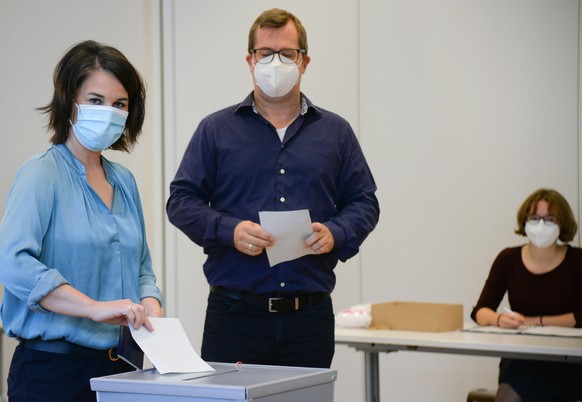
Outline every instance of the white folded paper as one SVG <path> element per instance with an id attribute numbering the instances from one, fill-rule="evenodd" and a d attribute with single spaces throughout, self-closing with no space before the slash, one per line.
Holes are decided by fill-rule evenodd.
<path id="1" fill-rule="evenodd" d="M 311 221 L 308 209 L 303 210 L 285 211 L 260 211 L 259 216 L 261 227 L 275 236 L 275 243 L 272 247 L 267 247 L 266 251 L 270 266 L 272 267 L 282 262 L 293 260 L 309 254 L 316 254 L 312 249 L 304 247 L 304 242 L 313 232 L 311 226 Z"/>
<path id="2" fill-rule="evenodd" d="M 214 371 L 214 369 L 203 360 L 194 350 L 179 320 L 175 318 L 160 318 L 148 317 L 155 330 L 151 332 L 142 326 L 138 331 L 130 326 L 133 338 L 143 351 L 160 374 Z"/>

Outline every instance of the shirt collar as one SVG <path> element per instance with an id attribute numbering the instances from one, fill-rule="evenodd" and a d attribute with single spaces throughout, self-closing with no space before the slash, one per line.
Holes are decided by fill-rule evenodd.
<path id="1" fill-rule="evenodd" d="M 80 174 L 85 175 L 86 171 L 85 166 L 79 161 L 65 144 L 61 143 L 62 144 L 57 144 L 53 146 L 61 155 L 72 167 L 76 171 Z"/>
<path id="2" fill-rule="evenodd" d="M 256 108 L 253 96 L 253 91 L 236 107 L 235 112 L 243 108 L 251 108 L 255 114 L 259 114 Z M 301 92 L 301 110 L 300 115 L 305 115 L 311 108 L 319 113 L 321 113 L 315 105 Z"/>
<path id="3" fill-rule="evenodd" d="M 86 170 L 85 166 L 84 166 L 64 143 L 53 145 L 53 146 L 62 156 L 77 173 L 81 175 L 86 176 Z M 101 162 L 107 179 L 111 178 L 111 170 L 109 165 L 109 161 L 101 154 Z"/>

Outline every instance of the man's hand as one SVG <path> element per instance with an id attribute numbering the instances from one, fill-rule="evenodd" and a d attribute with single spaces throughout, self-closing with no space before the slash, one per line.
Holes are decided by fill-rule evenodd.
<path id="1" fill-rule="evenodd" d="M 334 247 L 334 240 L 333 236 L 328 228 L 324 225 L 315 221 L 312 225 L 313 232 L 305 241 L 305 247 L 310 248 L 317 254 L 323 254 L 328 253 L 332 251 Z"/>
<path id="2" fill-rule="evenodd" d="M 261 254 L 265 248 L 273 245 L 275 240 L 274 236 L 268 232 L 263 230 L 260 225 L 250 221 L 243 221 L 235 227 L 234 234 L 234 243 L 237 250 L 242 253 L 252 256 L 256 256 Z"/>

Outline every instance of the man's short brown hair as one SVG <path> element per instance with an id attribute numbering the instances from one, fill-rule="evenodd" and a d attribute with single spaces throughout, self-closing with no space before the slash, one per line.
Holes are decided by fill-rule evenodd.
<path id="1" fill-rule="evenodd" d="M 256 31 L 260 28 L 280 28 L 286 25 L 289 21 L 293 22 L 298 32 L 299 48 L 305 50 L 306 55 L 308 52 L 308 47 L 306 31 L 300 20 L 291 13 L 287 11 L 275 8 L 265 11 L 259 15 L 251 27 L 249 32 L 248 41 L 248 49 L 249 55 L 254 48 L 256 41 Z"/>

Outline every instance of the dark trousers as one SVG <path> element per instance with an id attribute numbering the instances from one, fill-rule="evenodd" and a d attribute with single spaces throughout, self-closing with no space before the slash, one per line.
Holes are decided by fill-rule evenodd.
<path id="1" fill-rule="evenodd" d="M 499 383 L 508 383 L 525 402 L 555 402 L 569 400 L 577 400 L 582 399 L 582 364 L 573 363 L 510 359 L 504 358 L 500 363 Z"/>
<path id="2" fill-rule="evenodd" d="M 90 389 L 90 378 L 115 374 L 135 370 L 121 359 L 115 362 L 110 361 L 106 354 L 99 356 L 81 356 L 40 351 L 26 348 L 19 344 L 14 352 L 8 376 L 8 398 L 10 402 L 96 402 L 96 393 Z"/>
<path id="3" fill-rule="evenodd" d="M 235 363 L 305 367 L 329 368 L 334 354 L 334 316 L 331 298 L 327 298 L 316 305 L 303 308 L 297 311 L 278 313 L 273 313 L 264 308 L 232 299 L 223 295 L 211 292 L 209 296 L 201 352 L 201 356 L 205 361 Z"/>

